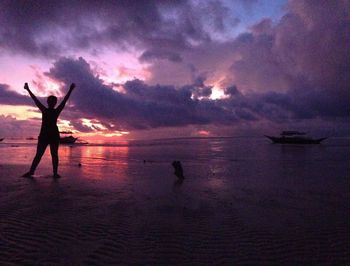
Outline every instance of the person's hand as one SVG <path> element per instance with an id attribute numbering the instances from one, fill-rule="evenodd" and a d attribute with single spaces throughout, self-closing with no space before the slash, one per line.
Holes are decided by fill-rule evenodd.
<path id="1" fill-rule="evenodd" d="M 28 91 L 29 89 L 28 83 L 25 83 L 24 85 L 24 89 Z"/>
<path id="2" fill-rule="evenodd" d="M 76 87 L 75 83 L 72 83 L 70 86 L 70 90 L 72 90 Z"/>

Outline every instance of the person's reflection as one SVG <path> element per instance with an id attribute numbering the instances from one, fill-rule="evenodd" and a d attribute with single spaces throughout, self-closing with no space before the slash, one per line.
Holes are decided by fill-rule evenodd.
<path id="1" fill-rule="evenodd" d="M 172 165 L 174 169 L 174 173 L 178 178 L 174 183 L 173 185 L 175 189 L 176 188 L 181 187 L 182 183 L 183 185 L 184 177 L 182 165 L 180 161 L 174 161 L 173 160 Z"/>
<path id="2" fill-rule="evenodd" d="M 173 187 L 176 188 L 180 188 L 184 181 L 184 178 L 180 178 L 178 179 L 173 183 Z"/>

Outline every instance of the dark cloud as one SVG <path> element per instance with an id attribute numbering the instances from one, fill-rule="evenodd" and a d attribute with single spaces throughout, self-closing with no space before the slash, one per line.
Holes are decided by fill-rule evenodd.
<path id="1" fill-rule="evenodd" d="M 143 52 L 141 56 L 139 58 L 141 62 L 152 62 L 155 60 L 165 59 L 174 62 L 181 62 L 182 60 L 181 56 L 179 54 L 169 51 L 152 50 L 148 50 L 144 52 Z"/>
<path id="2" fill-rule="evenodd" d="M 249 91 L 254 92 L 255 96 L 261 103 L 251 107 L 257 112 L 265 112 L 270 118 L 291 119 L 297 119 L 349 117 L 350 95 L 349 89 L 350 79 L 350 55 L 347 48 L 350 42 L 350 7 L 347 1 L 289 1 L 286 14 L 275 24 L 268 18 L 252 26 L 251 31 L 240 35 L 233 41 L 233 52 L 237 57 L 230 69 L 233 81 L 246 95 Z"/>
<path id="3" fill-rule="evenodd" d="M 197 3 L 185 0 L 177 1 L 163 1 L 149 0 L 129 1 L 125 0 L 119 1 L 102 0 L 98 1 L 79 1 L 75 0 L 51 1 L 15 1 L 5 0 L 0 2 L 0 22 L 2 26 L 0 30 L 0 47 L 9 51 L 20 52 L 31 55 L 39 55 L 47 57 L 56 57 L 63 54 L 67 51 L 88 50 L 95 50 L 98 45 L 102 49 L 106 47 L 114 49 L 127 49 L 131 47 L 137 47 L 142 50 L 149 51 L 141 58 L 144 60 L 156 57 L 164 58 L 167 53 L 171 55 L 167 59 L 178 61 L 180 57 L 176 52 L 192 47 L 193 42 L 202 42 L 210 39 L 210 32 L 214 30 L 224 31 L 225 27 L 225 19 L 229 16 L 228 9 L 219 1 L 212 1 Z M 204 19 L 203 14 L 207 14 Z"/>
<path id="4" fill-rule="evenodd" d="M 344 90 L 345 84 L 349 84 L 350 78 L 350 55 L 347 51 L 347 47 L 350 42 L 350 7 L 346 1 L 289 1 L 287 12 L 275 26 L 270 19 L 265 19 L 252 27 L 252 31 L 239 36 L 233 43 L 234 51 L 240 57 L 231 65 L 231 70 L 235 77 L 235 82 L 244 90 L 266 91 L 270 90 L 285 91 L 289 89 L 305 88 L 333 90 L 338 93 Z"/>
<path id="5" fill-rule="evenodd" d="M 0 136 L 3 137 L 24 137 L 22 136 L 30 137 L 28 136 L 33 137 L 38 135 L 38 129 L 40 126 L 40 122 L 35 119 L 21 120 L 19 120 L 11 116 L 7 116 L 3 115 L 0 114 L 0 125 L 1 123 L 0 132 Z"/>
<path id="6" fill-rule="evenodd" d="M 343 117 L 349 117 L 350 109 L 347 98 L 339 101 L 326 91 L 322 91 L 314 89 L 291 89 L 285 92 L 279 92 L 271 91 L 259 93 L 257 92 L 245 94 L 239 91 L 236 86 L 231 86 L 224 90 L 229 98 L 218 100 L 205 99 L 198 100 L 198 96 L 208 96 L 211 91 L 211 87 L 201 86 L 204 82 L 199 82 L 192 85 L 178 87 L 157 85 L 151 86 L 139 80 L 128 81 L 123 85 L 124 93 L 120 93 L 114 90 L 94 75 L 88 63 L 82 57 L 77 60 L 69 58 L 63 58 L 57 61 L 47 74 L 52 78 L 68 84 L 74 80 L 79 85 L 73 96 L 72 101 L 74 107 L 88 117 L 95 117 L 107 125 L 112 123 L 118 125 L 120 129 L 139 129 L 176 126 L 215 124 L 226 125 L 232 123 L 238 123 L 242 121 L 256 121 L 260 119 L 265 119 L 278 123 L 293 122 L 301 119 Z"/>
<path id="7" fill-rule="evenodd" d="M 206 124 L 217 121 L 232 121 L 236 119 L 232 114 L 223 112 L 223 110 L 217 102 L 211 101 L 201 101 L 191 98 L 193 91 L 197 91 L 199 87 L 187 86 L 177 88 L 173 86 L 162 86 L 160 85 L 150 86 L 139 80 L 128 81 L 123 85 L 125 93 L 120 93 L 114 90 L 94 75 L 88 63 L 82 57 L 77 60 L 67 58 L 63 58 L 56 62 L 47 74 L 52 78 L 64 82 L 67 86 L 72 81 L 76 82 L 78 87 L 72 96 L 72 102 L 75 108 L 88 117 L 93 117 L 107 124 L 113 123 L 124 129 L 139 129 L 172 126 L 182 126 L 192 124 Z M 202 89 L 206 92 L 207 88 Z"/>
<path id="8" fill-rule="evenodd" d="M 27 105 L 31 104 L 31 99 L 23 95 L 21 95 L 11 90 L 7 84 L 0 84 L 0 104 L 15 105 Z"/>
<path id="9" fill-rule="evenodd" d="M 228 95 L 233 96 L 239 94 L 239 92 L 236 86 L 234 85 L 229 87 L 228 87 L 224 89 L 225 96 L 226 95 Z"/>

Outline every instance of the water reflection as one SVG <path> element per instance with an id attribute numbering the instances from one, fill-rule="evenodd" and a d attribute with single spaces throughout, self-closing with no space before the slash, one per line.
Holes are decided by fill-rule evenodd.
<path id="1" fill-rule="evenodd" d="M 63 147 L 60 149 L 61 163 L 73 167 L 79 168 L 80 175 L 87 179 L 99 180 L 109 178 L 113 178 L 122 181 L 127 179 L 127 175 L 129 160 L 129 147 L 125 146 L 121 147 L 117 146 L 76 146 L 74 147 Z"/>
<path id="2" fill-rule="evenodd" d="M 223 180 L 219 178 L 215 177 L 211 178 L 210 178 L 207 183 L 208 187 L 215 190 L 219 189 L 223 189 L 225 184 Z"/>

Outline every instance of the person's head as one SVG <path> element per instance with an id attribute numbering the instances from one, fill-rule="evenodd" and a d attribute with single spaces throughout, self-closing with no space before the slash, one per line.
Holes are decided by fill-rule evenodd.
<path id="1" fill-rule="evenodd" d="M 51 95 L 51 97 L 50 95 L 47 99 L 47 103 L 49 108 L 54 108 L 57 102 L 57 97 Z"/>

